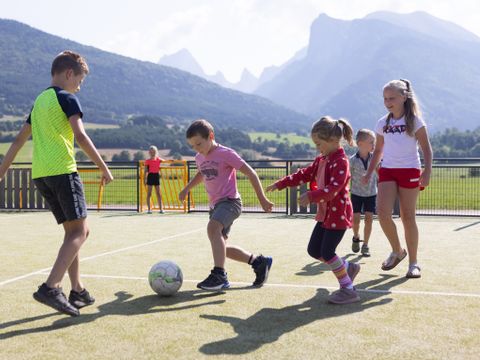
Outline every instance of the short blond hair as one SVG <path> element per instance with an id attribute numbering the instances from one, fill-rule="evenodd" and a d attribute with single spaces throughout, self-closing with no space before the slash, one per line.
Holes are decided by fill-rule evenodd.
<path id="1" fill-rule="evenodd" d="M 372 138 L 374 140 L 376 139 L 376 135 L 375 134 L 372 130 L 364 128 L 357 131 L 356 136 L 356 142 L 360 141 L 364 141 L 368 139 L 368 138 Z"/>

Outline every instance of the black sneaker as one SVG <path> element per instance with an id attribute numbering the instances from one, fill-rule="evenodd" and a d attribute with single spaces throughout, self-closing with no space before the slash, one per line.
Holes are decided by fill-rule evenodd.
<path id="1" fill-rule="evenodd" d="M 71 304 L 78 309 L 92 304 L 95 302 L 95 298 L 93 298 L 85 288 L 81 292 L 77 292 L 73 290 L 72 289 L 69 295 L 69 299 L 68 299 Z"/>
<path id="2" fill-rule="evenodd" d="M 215 272 L 212 270 L 209 276 L 203 281 L 197 284 L 197 288 L 204 289 L 202 290 L 216 291 L 225 289 L 229 289 L 230 285 L 226 274 L 222 274 Z"/>
<path id="3" fill-rule="evenodd" d="M 353 237 L 352 240 L 352 250 L 354 253 L 358 253 L 360 250 L 360 244 L 361 240 L 359 238 Z"/>
<path id="4" fill-rule="evenodd" d="M 262 255 L 259 255 L 252 264 L 252 266 L 256 275 L 255 281 L 253 282 L 253 286 L 259 287 L 263 285 L 267 280 L 270 268 L 271 268 L 273 260 L 271 257 L 266 257 Z"/>
<path id="5" fill-rule="evenodd" d="M 80 315 L 79 310 L 73 306 L 68 302 L 66 297 L 61 288 L 49 288 L 44 282 L 39 288 L 33 295 L 34 299 L 63 313 L 72 316 L 76 316 Z"/>

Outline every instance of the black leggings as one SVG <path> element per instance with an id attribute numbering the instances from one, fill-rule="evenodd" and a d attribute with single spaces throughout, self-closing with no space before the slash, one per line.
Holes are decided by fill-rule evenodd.
<path id="1" fill-rule="evenodd" d="M 344 234 L 346 230 L 338 230 L 326 229 L 322 227 L 322 223 L 317 222 L 311 236 L 307 251 L 309 255 L 316 259 L 321 259 L 327 261 L 331 260 L 336 255 L 335 251 L 338 245 L 342 239 Z"/>

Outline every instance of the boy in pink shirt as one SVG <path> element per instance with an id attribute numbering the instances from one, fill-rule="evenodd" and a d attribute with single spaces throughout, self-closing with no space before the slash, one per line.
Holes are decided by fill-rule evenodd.
<path id="1" fill-rule="evenodd" d="M 211 244 L 214 261 L 214 267 L 208 277 L 203 281 L 197 284 L 197 287 L 206 290 L 222 290 L 230 287 L 225 270 L 225 263 L 226 257 L 251 265 L 256 276 L 253 286 L 261 287 L 266 281 L 272 264 L 272 258 L 260 255 L 256 256 L 237 246 L 227 245 L 226 241 L 233 222 L 240 216 L 242 204 L 236 181 L 236 169 L 248 177 L 265 212 L 271 212 L 273 204 L 266 197 L 256 172 L 233 150 L 215 142 L 213 126 L 207 121 L 202 119 L 193 122 L 187 130 L 186 135 L 188 143 L 197 153 L 195 159 L 198 171 L 194 177 L 179 194 L 180 201 L 184 201 L 190 190 L 203 181 L 209 198 L 210 218 L 207 228 L 208 236 Z"/>

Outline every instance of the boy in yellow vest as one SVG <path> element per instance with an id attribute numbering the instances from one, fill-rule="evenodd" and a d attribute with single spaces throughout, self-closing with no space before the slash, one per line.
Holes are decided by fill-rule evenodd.
<path id="1" fill-rule="evenodd" d="M 3 162 L 0 166 L 0 182 L 16 155 L 32 134 L 33 142 L 32 176 L 36 186 L 48 204 L 58 224 L 63 224 L 65 235 L 56 260 L 47 279 L 33 295 L 36 300 L 68 315 L 78 316 L 80 307 L 93 304 L 95 300 L 84 287 L 80 279 L 79 264 L 79 249 L 90 234 L 86 219 L 87 215 L 83 184 L 78 174 L 74 153 L 74 138 L 82 149 L 102 172 L 102 182 L 106 184 L 113 180 L 111 173 L 84 129 L 82 121 L 82 109 L 78 99 L 74 94 L 80 90 L 80 85 L 89 71 L 88 66 L 83 57 L 73 51 L 63 51 L 53 60 L 51 71 L 52 79 L 51 86 L 42 92 L 36 99 L 30 115 L 6 154 Z M 60 286 L 63 278 L 67 270 L 71 281 L 71 290 L 68 301 Z"/>

